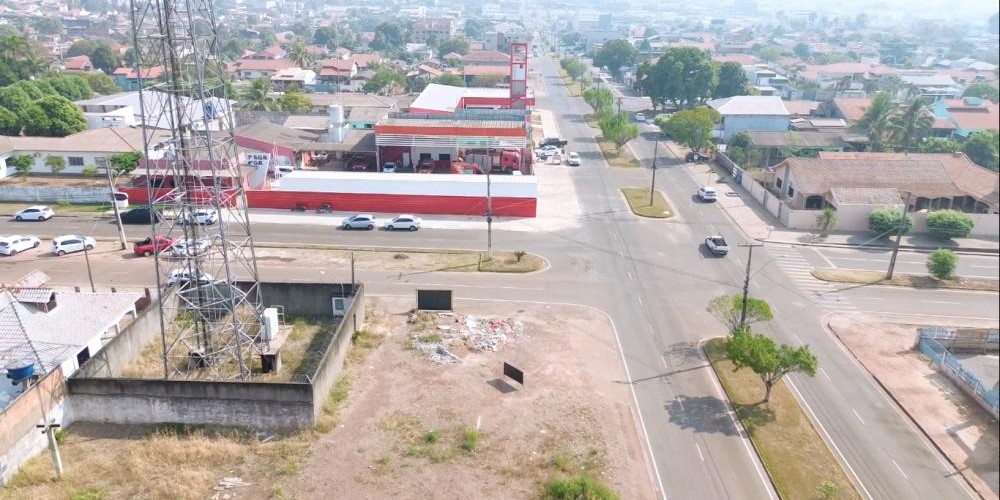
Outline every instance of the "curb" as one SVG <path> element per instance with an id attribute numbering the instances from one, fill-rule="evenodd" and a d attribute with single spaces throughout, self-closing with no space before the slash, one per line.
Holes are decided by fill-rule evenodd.
<path id="1" fill-rule="evenodd" d="M 841 340 L 839 335 L 830 328 L 828 318 L 824 318 L 823 324 L 823 328 L 836 339 L 836 340 L 866 372 L 869 376 L 898 408 L 911 422 L 920 432 L 934 447 L 940 455 L 944 457 L 954 470 L 953 473 L 958 473 L 969 488 L 981 498 L 986 499 L 982 494 L 972 483 L 966 475 L 962 472 L 963 468 L 956 464 L 952 459 L 938 444 L 924 428 L 919 423 L 912 414 L 883 383 L 879 377 L 875 376 L 861 360 L 857 356 L 851 348 Z"/>
<path id="2" fill-rule="evenodd" d="M 770 239 L 762 239 L 761 241 L 777 244 L 782 244 L 794 246 L 840 248 L 854 249 L 865 248 L 891 250 L 894 246 L 884 245 L 867 245 L 864 247 L 850 244 L 828 243 L 809 243 Z M 974 248 L 949 248 L 957 254 L 963 255 L 1000 255 L 1000 248 L 995 249 L 991 248 Z M 900 250 L 906 250 L 926 252 L 932 252 L 942 247 L 931 247 L 911 245 L 900 245 Z"/>

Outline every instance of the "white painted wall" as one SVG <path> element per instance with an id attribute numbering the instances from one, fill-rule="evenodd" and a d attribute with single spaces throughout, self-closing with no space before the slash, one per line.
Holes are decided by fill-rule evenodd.
<path id="1" fill-rule="evenodd" d="M 425 196 L 459 196 L 480 197 L 486 195 L 486 175 L 417 174 L 401 173 L 388 174 L 382 173 L 326 172 L 295 171 L 282 177 L 280 183 L 276 190 L 287 191 L 379 194 Z M 491 180 L 491 194 L 498 197 L 537 198 L 537 179 L 533 176 L 492 175 Z"/>

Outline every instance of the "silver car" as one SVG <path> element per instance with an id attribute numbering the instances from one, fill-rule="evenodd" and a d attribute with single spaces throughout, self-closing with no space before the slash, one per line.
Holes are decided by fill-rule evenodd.
<path id="1" fill-rule="evenodd" d="M 420 227 L 421 219 L 408 214 L 402 214 L 385 223 L 385 229 L 389 231 L 402 230 L 417 231 Z"/>
<path id="2" fill-rule="evenodd" d="M 365 229 L 370 230 L 374 228 L 375 224 L 375 217 L 371 214 L 358 214 L 347 218 L 342 221 L 342 228 L 346 230 L 353 229 Z"/>

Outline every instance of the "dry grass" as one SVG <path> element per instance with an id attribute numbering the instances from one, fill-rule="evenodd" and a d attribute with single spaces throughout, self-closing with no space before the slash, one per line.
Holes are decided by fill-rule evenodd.
<path id="1" fill-rule="evenodd" d="M 471 271 L 508 272 L 520 273 L 540 269 L 544 261 L 539 257 L 530 254 L 522 260 L 537 267 L 529 268 L 522 266 L 502 266 L 494 268 L 479 268 L 480 252 L 465 250 L 419 249 L 403 248 L 379 249 L 368 247 L 347 248 L 342 246 L 313 244 L 291 250 L 284 246 L 280 248 L 264 244 L 257 253 L 259 262 L 277 261 L 286 262 L 306 262 L 327 267 L 350 266 L 351 254 L 354 253 L 354 264 L 357 269 L 370 269 L 394 272 L 431 272 L 452 271 L 467 272 Z M 510 256 L 512 252 L 496 252 L 503 257 Z"/>
<path id="2" fill-rule="evenodd" d="M 849 270 L 838 270 L 824 269 L 812 271 L 812 275 L 818 279 L 826 281 L 845 283 L 900 286 L 924 289 L 957 289 L 983 291 L 1000 291 L 1000 280 L 984 278 L 969 278 L 957 277 L 952 279 L 940 280 L 928 275 L 918 275 L 895 273 L 892 279 L 885 279 L 885 273 L 881 271 Z"/>
<path id="3" fill-rule="evenodd" d="M 723 338 L 706 342 L 705 351 L 738 416 L 749 433 L 766 467 L 782 498 L 799 499 L 822 499 L 823 495 L 818 489 L 826 480 L 834 483 L 838 488 L 837 499 L 861 499 L 853 485 L 784 382 L 775 385 L 769 403 L 761 403 L 765 390 L 759 378 L 749 369 L 734 370 L 734 365 L 727 359 Z"/>
<path id="4" fill-rule="evenodd" d="M 525 254 L 519 260 L 513 252 L 495 252 L 492 259 L 487 260 L 485 254 L 483 255 L 477 271 L 484 272 L 517 273 L 525 273 L 537 271 L 541 269 L 545 266 L 545 261 L 539 256 L 532 254 Z M 476 269 L 467 269 L 474 272 Z"/>
<path id="5" fill-rule="evenodd" d="M 562 78 L 566 87 L 568 95 L 571 97 L 579 97 L 582 93 L 582 83 L 574 82 L 570 77 L 566 71 L 561 68 L 558 69 L 559 74 Z"/>
<path id="6" fill-rule="evenodd" d="M 673 216 L 672 210 L 660 191 L 654 191 L 653 196 L 653 203 L 650 204 L 649 190 L 646 188 L 622 188 L 621 191 L 625 196 L 631 209 L 634 214 L 644 217 L 657 218 L 665 218 Z"/>
<path id="7" fill-rule="evenodd" d="M 611 167 L 620 168 L 637 168 L 641 166 L 639 161 L 633 156 L 630 150 L 624 147 L 619 151 L 617 147 L 613 142 L 604 140 L 602 136 L 598 136 L 596 140 L 607 162 Z"/>

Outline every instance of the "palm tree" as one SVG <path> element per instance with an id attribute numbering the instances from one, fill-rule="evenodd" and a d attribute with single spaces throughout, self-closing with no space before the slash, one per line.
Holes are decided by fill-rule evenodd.
<path id="1" fill-rule="evenodd" d="M 275 101 L 269 95 L 271 91 L 270 79 L 264 77 L 253 80 L 250 86 L 248 86 L 241 96 L 243 102 L 240 106 L 241 109 L 251 111 L 269 111 L 274 109 L 276 105 Z"/>
<path id="2" fill-rule="evenodd" d="M 855 122 L 854 126 L 868 135 L 870 147 L 871 151 L 882 151 L 892 126 L 892 118 L 894 114 L 894 105 L 888 94 L 881 92 L 874 96 L 872 100 L 871 105 L 866 108 L 863 116 Z"/>
<path id="3" fill-rule="evenodd" d="M 919 96 L 896 109 L 891 121 L 891 134 L 896 143 L 902 146 L 904 152 L 909 152 L 914 143 L 918 143 L 930 133 L 935 118 L 933 113 L 925 100 Z"/>
<path id="4" fill-rule="evenodd" d="M 296 42 L 290 49 L 288 53 L 289 58 L 300 68 L 307 68 L 313 63 L 313 56 L 308 50 L 303 42 Z"/>

